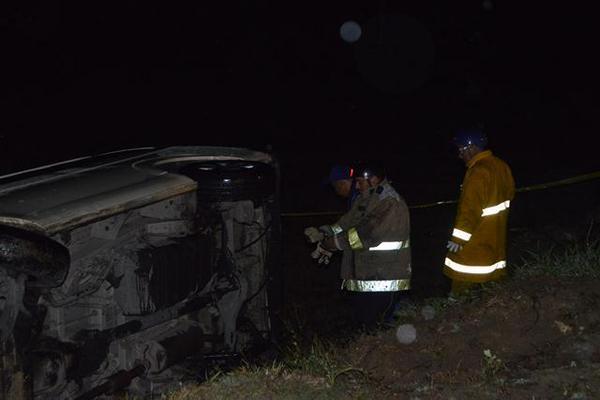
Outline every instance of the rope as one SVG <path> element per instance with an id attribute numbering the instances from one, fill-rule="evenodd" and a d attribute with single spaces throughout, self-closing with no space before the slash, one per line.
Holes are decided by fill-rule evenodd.
<path id="1" fill-rule="evenodd" d="M 527 192 L 546 189 L 559 186 L 564 186 L 600 178 L 600 171 L 590 173 L 576 176 L 555 181 L 533 185 L 516 189 L 516 192 Z M 297 212 L 281 213 L 281 217 L 301 217 L 324 216 L 334 216 L 343 214 L 343 212 L 337 211 L 327 211 L 323 212 Z M 428 208 L 443 205 L 457 203 L 459 200 L 446 200 L 444 201 L 440 201 L 410 206 L 408 207 L 412 209 Z"/>

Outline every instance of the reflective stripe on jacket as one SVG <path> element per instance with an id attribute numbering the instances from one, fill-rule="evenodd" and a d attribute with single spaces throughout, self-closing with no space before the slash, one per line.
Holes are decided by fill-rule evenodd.
<path id="1" fill-rule="evenodd" d="M 463 281 L 476 282 L 484 282 L 497 279 L 505 274 L 506 260 L 506 241 L 508 214 L 511 203 L 514 197 L 515 185 L 510 168 L 505 162 L 494 156 L 491 151 L 487 150 L 476 155 L 469 163 L 463 182 L 462 189 L 457 208 L 457 214 L 452 233 L 452 240 L 462 245 L 462 249 L 456 253 L 449 252 L 445 260 L 444 272 L 449 278 Z"/>
<path id="2" fill-rule="evenodd" d="M 349 212 L 344 215 L 334 226 L 334 231 L 338 232 L 336 238 L 343 251 L 341 271 L 341 277 L 343 281 L 342 288 L 351 291 L 371 292 L 376 291 L 396 291 L 409 289 L 411 273 L 410 260 L 410 224 L 408 207 L 404 201 L 385 179 L 377 186 L 358 196 Z"/>

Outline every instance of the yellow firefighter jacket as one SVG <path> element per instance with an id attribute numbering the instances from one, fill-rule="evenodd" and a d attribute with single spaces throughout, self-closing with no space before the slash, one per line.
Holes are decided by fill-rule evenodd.
<path id="1" fill-rule="evenodd" d="M 451 239 L 463 247 L 457 253 L 449 252 L 445 260 L 444 274 L 454 280 L 480 283 L 498 279 L 504 276 L 506 272 L 506 241 L 508 213 L 511 201 L 514 197 L 515 185 L 510 168 L 505 162 L 494 156 L 489 149 L 478 154 L 468 163 L 458 204 L 457 214 Z"/>

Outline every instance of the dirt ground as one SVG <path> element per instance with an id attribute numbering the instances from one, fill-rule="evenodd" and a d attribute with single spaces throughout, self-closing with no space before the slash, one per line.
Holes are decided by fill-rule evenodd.
<path id="1" fill-rule="evenodd" d="M 338 352 L 341 360 L 361 369 L 375 385 L 374 398 L 397 399 L 600 399 L 600 281 L 585 279 L 563 279 L 544 277 L 527 280 L 510 279 L 455 302 L 448 302 L 445 297 L 417 296 L 398 312 L 395 324 L 376 334 L 363 334 L 341 346 Z M 293 307 L 294 328 L 307 338 L 319 337 L 341 342 L 357 332 L 348 322 L 352 313 L 335 283 L 335 271 L 310 269 L 304 274 L 300 274 L 306 281 L 301 285 L 304 295 Z M 402 345 L 397 339 L 397 326 L 411 324 L 416 330 L 416 341 Z M 426 313 L 435 310 L 434 318 Z M 312 273 L 320 273 L 318 280 Z"/>
<path id="2" fill-rule="evenodd" d="M 583 279 L 568 281 L 546 278 L 533 281 L 511 281 L 489 290 L 482 290 L 477 297 L 465 299 L 438 310 L 432 320 L 422 315 L 423 305 L 417 305 L 399 324 L 412 324 L 416 329 L 416 340 L 409 344 L 401 344 L 396 337 L 397 329 L 391 328 L 375 335 L 363 335 L 346 349 L 346 358 L 351 364 L 359 366 L 377 383 L 381 398 L 413 398 L 444 399 L 449 398 L 502 399 L 591 399 L 600 398 L 600 282 Z"/>
<path id="3" fill-rule="evenodd" d="M 410 303 L 400 311 L 396 324 L 377 334 L 361 335 L 339 350 L 339 358 L 361 369 L 374 385 L 373 398 L 398 399 L 600 399 L 600 281 L 585 279 L 561 279 L 546 277 L 527 280 L 512 279 L 454 303 L 446 302 L 449 283 L 441 273 L 441 265 L 454 211 L 452 207 L 412 212 L 413 284 Z M 316 337 L 340 341 L 357 334 L 349 322 L 352 312 L 339 288 L 338 269 L 335 259 L 328 268 L 318 268 L 309 258 L 310 247 L 302 239 L 302 227 L 323 224 L 323 217 L 284 221 L 286 282 L 286 318 L 301 335 L 310 339 Z M 523 254 L 536 250 L 539 242 L 548 246 L 567 240 L 582 240 L 592 227 L 586 221 L 600 220 L 600 214 L 591 207 L 582 208 L 570 215 L 564 215 L 564 198 L 571 192 L 555 194 L 556 201 L 549 203 L 551 193 L 531 195 L 513 213 L 509 235 L 509 263 L 517 262 Z M 396 326 L 411 323 L 416 329 L 416 340 L 410 344 L 400 344 L 396 337 Z M 430 305 L 435 311 L 435 318 L 422 316 L 423 307 Z"/>
<path id="4" fill-rule="evenodd" d="M 448 300 L 449 281 L 442 274 L 442 264 L 455 210 L 453 206 L 411 210 L 412 288 L 395 312 L 395 319 L 374 332 L 365 333 L 352 323 L 353 311 L 339 284 L 339 258 L 334 257 L 328 267 L 319 266 L 309 257 L 314 246 L 307 243 L 302 233 L 305 227 L 331 223 L 334 217 L 283 218 L 283 267 L 285 302 L 281 319 L 286 335 L 277 344 L 292 347 L 292 359 L 284 352 L 273 352 L 258 364 L 260 370 L 234 370 L 231 376 L 194 387 L 190 393 L 173 399 L 229 399 L 234 391 L 240 399 L 405 399 L 409 400 L 516 399 L 600 399 L 600 279 L 578 278 L 557 278 L 556 272 L 533 278 L 519 278 L 514 269 L 525 255 L 547 254 L 548 249 L 600 240 L 600 191 L 596 185 L 535 193 L 520 198 L 511 209 L 508 246 L 509 278 L 500 283 L 488 284 L 459 299 Z M 593 269 L 600 262 L 599 247 L 595 247 L 586 265 Z M 404 328 L 414 333 L 413 340 L 400 341 Z"/>

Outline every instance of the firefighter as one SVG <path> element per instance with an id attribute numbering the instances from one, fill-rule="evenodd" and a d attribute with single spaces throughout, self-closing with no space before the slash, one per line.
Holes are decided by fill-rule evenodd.
<path id="1" fill-rule="evenodd" d="M 355 178 L 358 194 L 349 211 L 345 214 L 333 225 L 321 227 L 320 231 L 326 233 L 315 250 L 327 257 L 337 251 L 342 251 L 341 275 L 342 287 L 350 297 L 356 313 L 357 321 L 367 329 L 373 328 L 379 323 L 390 317 L 397 293 L 409 291 L 411 274 L 410 229 L 409 210 L 404 200 L 388 182 L 384 169 L 376 164 L 364 164 L 355 168 Z"/>
<path id="2" fill-rule="evenodd" d="M 467 168 L 463 181 L 454 224 L 450 239 L 447 244 L 448 252 L 445 259 L 443 272 L 452 281 L 451 296 L 456 296 L 464 293 L 475 284 L 498 280 L 506 275 L 506 243 L 508 212 L 516 190 L 511 170 L 505 162 L 492 154 L 491 150 L 487 149 L 487 137 L 481 130 L 460 130 L 453 140 L 458 149 L 458 157 L 464 161 Z"/>

